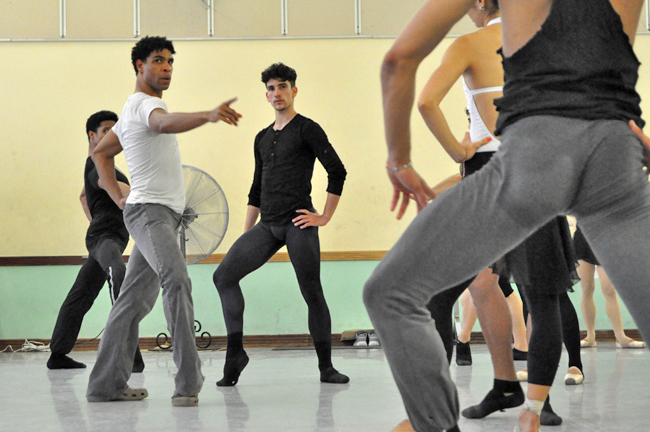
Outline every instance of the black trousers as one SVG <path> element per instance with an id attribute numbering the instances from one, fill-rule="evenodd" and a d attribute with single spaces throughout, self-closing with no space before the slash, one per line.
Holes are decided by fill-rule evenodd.
<path id="1" fill-rule="evenodd" d="M 89 252 L 89 257 L 82 266 L 73 285 L 60 309 L 55 327 L 52 336 L 50 347 L 51 351 L 56 354 L 68 354 L 73 348 L 76 341 L 85 315 L 92 306 L 103 286 L 108 280 L 111 303 L 117 298 L 125 275 L 126 267 L 121 256 L 126 246 L 112 238 L 106 238 L 97 244 L 95 248 Z"/>
<path id="2" fill-rule="evenodd" d="M 243 278 L 266 263 L 282 246 L 286 245 L 291 262 L 294 268 L 302 295 L 308 307 L 308 327 L 314 343 L 331 341 L 331 319 L 329 310 L 325 300 L 320 279 L 320 247 L 317 227 L 300 228 L 295 226 L 290 222 L 284 225 L 272 226 L 261 222 L 242 235 L 233 245 L 222 262 L 214 273 L 213 280 L 221 298 L 223 313 L 228 334 L 243 332 L 243 317 L 245 302 L 239 283 Z"/>

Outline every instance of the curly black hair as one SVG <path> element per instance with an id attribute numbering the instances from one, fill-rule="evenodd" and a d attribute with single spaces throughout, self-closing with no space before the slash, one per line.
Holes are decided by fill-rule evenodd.
<path id="1" fill-rule="evenodd" d="M 284 64 L 279 62 L 273 64 L 264 70 L 261 75 L 261 81 L 266 85 L 270 79 L 276 79 L 282 81 L 290 81 L 291 87 L 295 87 L 295 82 L 297 78 L 297 74 L 294 69 Z"/>
<path id="2" fill-rule="evenodd" d="M 175 54 L 175 51 L 172 42 L 166 39 L 166 37 L 152 36 L 146 36 L 136 43 L 132 50 L 131 57 L 132 62 L 136 75 L 139 73 L 136 65 L 138 59 L 145 62 L 151 53 L 161 51 L 165 49 L 169 50 L 171 54 Z"/>
<path id="3" fill-rule="evenodd" d="M 86 134 L 89 139 L 89 132 L 92 131 L 96 133 L 102 122 L 107 121 L 112 121 L 117 122 L 118 118 L 117 114 L 111 111 L 106 110 L 102 110 L 93 114 L 87 119 L 86 126 Z"/>

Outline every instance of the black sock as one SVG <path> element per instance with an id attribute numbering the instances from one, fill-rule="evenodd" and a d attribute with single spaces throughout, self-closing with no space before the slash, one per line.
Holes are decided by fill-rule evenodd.
<path id="1" fill-rule="evenodd" d="M 338 372 L 333 366 L 331 360 L 331 340 L 322 341 L 314 342 L 319 364 L 320 376 L 320 382 L 343 384 L 349 382 L 349 377 Z"/>
<path id="2" fill-rule="evenodd" d="M 71 369 L 86 368 L 86 365 L 80 362 L 75 361 L 71 358 L 64 354 L 59 354 L 52 352 L 47 364 L 48 369 Z"/>
<path id="3" fill-rule="evenodd" d="M 228 335 L 228 342 L 225 365 L 224 366 L 224 375 L 222 379 L 215 384 L 218 386 L 233 386 L 237 384 L 239 376 L 248 363 L 249 362 L 249 358 L 243 348 L 243 332 L 238 332 Z"/>
<path id="4" fill-rule="evenodd" d="M 227 334 L 227 348 L 226 359 L 233 357 L 239 357 L 240 353 L 244 352 L 243 345 L 243 332 L 235 332 L 237 333 Z"/>
<path id="5" fill-rule="evenodd" d="M 504 394 L 511 393 L 523 393 L 520 383 L 517 381 L 510 381 L 498 379 L 494 379 L 493 386 L 494 389 Z"/>
<path id="6" fill-rule="evenodd" d="M 515 348 L 513 348 L 513 360 L 518 361 L 526 361 L 528 352 L 526 351 L 522 351 Z"/>
<path id="7" fill-rule="evenodd" d="M 525 397 L 518 381 L 507 381 L 495 378 L 493 388 L 486 396 L 480 404 L 468 408 L 462 411 L 462 415 L 467 418 L 476 419 L 485 417 L 496 411 L 502 411 L 507 408 L 511 408 L 519 406 L 524 403 Z"/>
<path id="8" fill-rule="evenodd" d="M 540 421 L 541 425 L 550 426 L 556 426 L 562 424 L 562 418 L 554 412 L 550 404 L 550 396 L 545 400 L 540 417 Z"/>
<path id="9" fill-rule="evenodd" d="M 457 340 L 456 345 L 456 361 L 457 365 L 462 366 L 467 366 L 472 365 L 472 359 L 470 346 L 470 342 L 463 343 Z"/>
<path id="10" fill-rule="evenodd" d="M 144 371 L 145 365 L 140 351 L 139 346 L 138 346 L 135 353 L 133 366 L 132 367 L 132 373 L 140 373 Z"/>
<path id="11" fill-rule="evenodd" d="M 321 372 L 333 366 L 331 360 L 331 340 L 327 340 L 325 341 L 314 341 L 314 345 L 318 359 L 318 367 Z"/>
<path id="12" fill-rule="evenodd" d="M 321 371 L 320 376 L 320 381 L 327 383 L 344 384 L 349 382 L 349 377 L 345 375 L 338 372 L 334 367 L 331 366 Z"/>
<path id="13" fill-rule="evenodd" d="M 458 426 L 459 425 L 456 425 L 449 429 L 446 429 L 445 432 L 460 432 L 460 430 Z"/>

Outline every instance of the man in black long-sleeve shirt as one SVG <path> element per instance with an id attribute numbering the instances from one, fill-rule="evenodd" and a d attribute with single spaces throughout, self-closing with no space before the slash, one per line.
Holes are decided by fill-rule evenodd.
<path id="1" fill-rule="evenodd" d="M 346 176 L 346 170 L 321 127 L 313 121 L 297 113 L 293 105 L 298 90 L 295 86 L 296 71 L 281 63 L 275 63 L 262 73 L 262 81 L 265 85 L 267 99 L 275 110 L 276 121 L 255 137 L 255 173 L 250 191 L 244 233 L 233 245 L 215 272 L 213 279 L 220 296 L 228 335 L 228 345 L 223 379 L 217 382 L 217 386 L 234 386 L 249 359 L 242 347 L 244 300 L 239 283 L 241 279 L 267 262 L 282 246 L 286 245 L 303 296 L 308 306 L 308 324 L 318 357 L 321 382 L 347 383 L 350 379 L 333 368 L 331 360 L 331 319 L 320 281 L 320 252 L 318 228 L 327 224 L 335 212 Z M 314 162 L 317 157 L 328 173 L 327 198 L 323 214 L 319 214 L 313 207 L 310 195 Z M 261 222 L 256 223 L 261 214 Z"/>

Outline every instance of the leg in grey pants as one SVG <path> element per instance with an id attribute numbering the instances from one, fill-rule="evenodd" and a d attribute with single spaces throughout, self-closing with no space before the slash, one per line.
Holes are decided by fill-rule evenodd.
<path id="1" fill-rule="evenodd" d="M 110 313 L 104 334 L 99 345 L 97 360 L 91 373 L 87 394 L 88 401 L 107 401 L 116 398 L 126 390 L 138 338 L 139 323 L 153 308 L 161 285 L 163 290 L 163 301 L 169 330 L 172 336 L 174 351 L 173 357 L 178 369 L 175 380 L 176 391 L 184 396 L 195 395 L 200 391 L 203 381 L 194 336 L 194 316 L 190 282 L 185 262 L 177 243 L 176 234 L 181 217 L 166 206 L 155 204 L 128 205 L 124 211 L 125 223 L 135 243 L 128 265 L 121 292 Z"/>
<path id="2" fill-rule="evenodd" d="M 495 261 L 556 215 L 572 214 L 577 217 L 598 258 L 605 267 L 636 322 L 644 338 L 650 338 L 650 188 L 642 163 L 642 146 L 624 121 L 588 121 L 546 116 L 525 118 L 508 127 L 502 136 L 502 147 L 487 165 L 437 198 L 419 214 L 375 270 L 364 289 L 364 300 L 373 324 L 379 335 L 413 427 L 419 432 L 436 432 L 453 427 L 458 419 L 458 400 L 455 387 L 450 377 L 443 344 L 425 305 L 434 295 L 463 281 Z"/>

